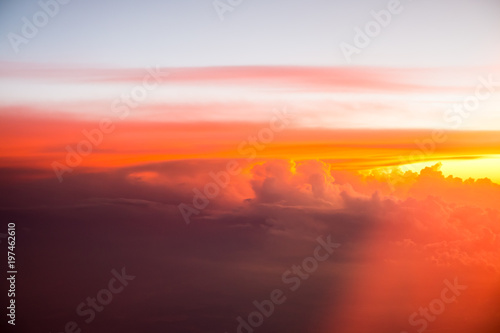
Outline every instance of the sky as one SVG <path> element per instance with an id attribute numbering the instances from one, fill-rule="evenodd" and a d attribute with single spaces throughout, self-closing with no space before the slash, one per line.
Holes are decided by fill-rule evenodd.
<path id="1" fill-rule="evenodd" d="M 20 45 L 18 54 L 13 50 L 6 35 L 11 32 L 20 34 L 23 24 L 22 17 L 31 18 L 41 8 L 37 1 L 2 1 L 0 19 L 1 42 L 0 51 L 2 61 L 62 64 L 84 64 L 110 67 L 144 67 L 153 63 L 163 67 L 247 66 L 251 65 L 346 66 L 345 60 L 339 46 L 341 42 L 352 43 L 356 26 L 363 27 L 372 19 L 371 12 L 387 9 L 389 1 L 376 0 L 355 2 L 316 0 L 243 1 L 232 10 L 224 12 L 222 22 L 211 0 L 163 1 L 154 0 L 144 1 L 125 0 L 95 1 L 72 0 L 60 6 L 59 10 L 29 43 Z M 369 48 L 353 59 L 353 64 L 361 66 L 406 67 L 498 66 L 499 37 L 497 33 L 500 27 L 497 17 L 500 6 L 496 0 L 460 1 L 401 0 L 399 14 L 393 14 L 390 25 L 383 29 Z"/>
<path id="2" fill-rule="evenodd" d="M 257 332 L 422 333 L 497 333 L 500 327 L 500 167 L 500 3 L 495 0 L 364 0 L 360 1 L 332 0 L 196 0 L 161 1 L 5 0 L 0 5 L 0 247 L 6 251 L 7 222 L 16 224 L 17 257 L 16 326 L 2 319 L 2 332 L 61 331 L 88 332 Z"/>

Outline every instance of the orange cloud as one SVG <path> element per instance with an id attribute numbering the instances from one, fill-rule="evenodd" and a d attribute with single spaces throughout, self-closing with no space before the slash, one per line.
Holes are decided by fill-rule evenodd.
<path id="1" fill-rule="evenodd" d="M 332 164 L 333 168 L 340 170 L 361 170 L 412 162 L 431 161 L 443 161 L 447 159 L 477 157 L 496 154 L 500 146 L 500 141 L 491 138 L 500 137 L 496 132 L 472 131 L 454 131 L 446 133 L 446 141 L 438 143 L 431 141 L 433 131 L 421 130 L 343 130 L 298 128 L 293 126 L 272 134 L 271 140 L 259 137 L 264 129 L 269 128 L 270 123 L 214 122 L 206 123 L 173 123 L 169 122 L 121 121 L 110 118 L 106 133 L 96 133 L 101 127 L 99 120 L 82 120 L 68 115 L 46 116 L 30 112 L 0 114 L 0 147 L 2 155 L 1 167 L 35 167 L 49 171 L 52 162 L 57 161 L 64 163 L 69 151 L 78 151 L 79 145 L 88 147 L 88 142 L 94 140 L 99 144 L 92 143 L 91 153 L 82 157 L 81 168 L 94 168 L 120 167 L 145 163 L 196 158 L 237 158 L 250 159 L 255 156 L 259 158 L 312 159 L 322 159 Z"/>

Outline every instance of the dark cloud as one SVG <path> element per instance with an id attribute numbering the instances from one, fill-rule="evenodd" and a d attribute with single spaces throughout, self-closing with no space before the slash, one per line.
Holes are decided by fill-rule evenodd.
<path id="1" fill-rule="evenodd" d="M 90 173 L 75 173 L 60 183 L 56 179 L 36 178 L 30 180 L 6 177 L 13 171 L 2 170 L 1 215 L 3 221 L 14 220 L 18 224 L 17 247 L 19 270 L 18 315 L 16 329 L 23 332 L 41 331 L 60 332 L 68 321 L 77 321 L 84 332 L 236 332 L 238 316 L 245 317 L 255 309 L 251 302 L 268 299 L 271 291 L 278 288 L 286 292 L 287 299 L 257 331 L 262 332 L 330 332 L 336 328 L 341 332 L 380 332 L 410 330 L 407 316 L 439 295 L 444 279 L 457 277 L 470 288 L 436 323 L 436 333 L 451 328 L 458 332 L 493 332 L 498 325 L 498 294 L 500 214 L 497 209 L 474 203 L 464 204 L 453 200 L 472 188 L 493 196 L 498 188 L 486 181 L 454 182 L 454 193 L 433 191 L 429 186 L 446 186 L 451 180 L 442 176 L 436 168 L 426 169 L 419 174 L 406 174 L 415 182 L 403 195 L 383 193 L 381 181 L 353 173 L 332 171 L 328 164 L 320 161 L 259 161 L 231 179 L 231 183 L 186 225 L 177 207 L 180 202 L 192 204 L 193 188 L 203 188 L 211 179 L 207 173 L 224 170 L 225 160 L 162 163 Z M 137 277 L 88 325 L 75 313 L 77 305 L 107 286 L 112 269 L 122 269 Z M 313 254 L 319 236 L 329 236 L 342 246 L 293 292 L 282 280 L 283 273 Z"/>

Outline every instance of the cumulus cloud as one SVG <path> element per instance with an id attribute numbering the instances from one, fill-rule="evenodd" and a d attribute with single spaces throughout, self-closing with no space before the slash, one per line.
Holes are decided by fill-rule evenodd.
<path id="1" fill-rule="evenodd" d="M 252 301 L 265 299 L 274 288 L 283 288 L 282 273 L 311 254 L 318 236 L 329 235 L 341 246 L 289 299 L 261 328 L 262 333 L 296 329 L 302 331 L 329 332 L 335 328 L 342 332 L 380 332 L 410 330 L 407 316 L 439 295 L 444 279 L 457 278 L 469 287 L 457 304 L 451 304 L 435 327 L 453 329 L 462 332 L 493 332 L 498 322 L 492 309 L 492 295 L 498 295 L 498 277 L 500 273 L 500 213 L 492 198 L 498 198 L 499 186 L 487 180 L 463 180 L 443 176 L 438 165 L 415 172 L 400 173 L 401 177 L 391 190 L 382 174 L 363 175 L 353 171 L 339 171 L 331 162 L 319 160 L 237 160 L 242 169 L 186 226 L 177 206 L 183 202 L 192 206 L 193 188 L 201 189 L 214 179 L 209 174 L 225 170 L 227 159 L 174 161 L 73 174 L 62 183 L 50 178 L 23 179 L 7 177 L 10 171 L 3 171 L 2 216 L 22 222 L 30 230 L 22 237 L 39 251 L 42 265 L 20 249 L 25 271 L 20 299 L 45 299 L 56 289 L 65 295 L 40 312 L 27 305 L 27 312 L 37 313 L 33 322 L 39 329 L 56 330 L 71 318 L 75 305 L 100 289 L 110 269 L 124 266 L 138 277 L 117 302 L 120 306 L 106 309 L 108 315 L 93 327 L 95 332 L 105 332 L 119 315 L 124 326 L 138 325 L 153 332 L 164 330 L 199 332 L 236 331 L 236 318 L 252 311 Z M 31 283 L 32 276 L 45 279 L 46 289 L 42 290 Z M 77 283 L 81 292 L 70 292 Z M 88 271 L 98 274 L 89 280 Z"/>

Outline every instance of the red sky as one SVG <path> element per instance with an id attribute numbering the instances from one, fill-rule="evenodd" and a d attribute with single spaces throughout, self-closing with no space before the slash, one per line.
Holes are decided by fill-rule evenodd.
<path id="1" fill-rule="evenodd" d="M 1 212 L 5 218 L 24 222 L 24 236 L 45 260 L 29 256 L 29 250 L 19 250 L 26 266 L 24 285 L 31 285 L 30 275 L 46 280 L 47 290 L 29 286 L 19 297 L 28 305 L 31 298 L 46 299 L 52 290 L 64 290 L 65 295 L 36 315 L 33 324 L 23 323 L 25 329 L 56 329 L 72 317 L 74 305 L 102 283 L 97 277 L 111 265 L 126 265 L 139 276 L 122 304 L 93 326 L 94 332 L 107 332 L 119 322 L 118 328 L 200 332 L 237 331 L 237 317 L 250 314 L 253 300 L 262 300 L 278 287 L 286 293 L 287 300 L 261 328 L 262 333 L 295 328 L 302 332 L 417 332 L 425 326 L 429 332 L 494 333 L 499 327 L 500 228 L 498 154 L 500 146 L 500 132 L 486 120 L 460 119 L 471 126 L 454 128 L 442 123 L 442 112 L 424 115 L 426 126 L 411 126 L 415 109 L 432 104 L 425 95 L 431 90 L 434 101 L 447 99 L 449 93 L 467 96 L 468 86 L 442 86 L 432 90 L 427 81 L 419 85 L 414 71 L 405 72 L 405 85 L 400 78 L 402 70 L 370 70 L 282 68 L 228 69 L 185 69 L 172 74 L 176 85 L 162 92 L 177 92 L 174 103 L 165 103 L 161 92 L 151 92 L 147 102 L 127 109 L 120 105 L 84 97 L 93 90 L 87 83 L 78 102 L 71 95 L 79 86 L 69 79 L 69 95 L 51 100 L 43 93 L 24 103 L 15 103 L 14 95 L 0 108 L 0 179 L 3 185 Z M 313 252 L 317 237 L 329 235 L 342 246 L 293 292 L 282 280 L 282 274 Z M 431 304 L 438 304 L 447 281 L 468 287 L 431 320 L 419 313 Z M 230 102 L 205 92 L 200 87 L 235 84 L 240 80 L 252 88 L 245 99 L 238 91 Z M 301 107 L 316 90 L 332 95 L 354 91 L 366 104 L 356 106 L 355 97 L 314 104 L 315 111 Z M 124 84 L 128 92 L 143 80 L 139 74 L 110 72 L 100 78 L 106 84 Z M 410 97 L 414 99 L 390 110 L 388 96 Z M 55 281 L 40 262 L 53 265 L 64 282 Z M 51 82 L 67 82 L 66 69 Z M 261 100 L 249 103 L 250 95 L 257 91 Z M 24 306 L 26 313 L 37 313 L 33 304 Z M 323 118 L 334 113 L 340 125 Z M 393 116 L 409 119 L 401 125 Z M 89 279 L 82 269 L 88 270 L 96 280 Z M 489 119 L 492 111 L 485 111 L 483 119 Z M 84 293 L 74 289 L 75 282 Z M 495 99 L 485 109 L 495 106 Z M 375 106 L 360 112 L 366 105 Z"/>

